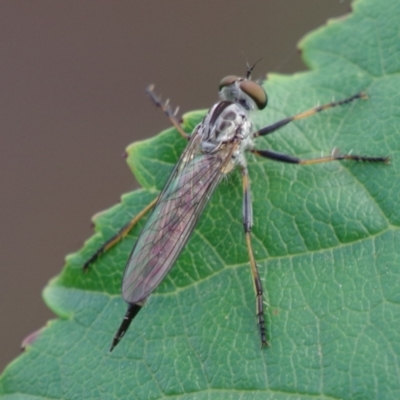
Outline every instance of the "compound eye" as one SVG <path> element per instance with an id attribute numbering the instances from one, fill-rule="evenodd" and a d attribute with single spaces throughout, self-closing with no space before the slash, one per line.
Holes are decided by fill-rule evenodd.
<path id="1" fill-rule="evenodd" d="M 265 108 L 267 104 L 268 100 L 268 99 L 267 95 L 265 91 L 261 86 L 254 82 L 249 80 L 243 80 L 240 84 L 240 89 L 252 99 L 256 104 L 259 110 L 261 110 Z"/>
<path id="2" fill-rule="evenodd" d="M 224 87 L 226 87 L 232 84 L 236 81 L 240 79 L 240 77 L 232 75 L 224 77 L 220 82 L 219 87 L 220 92 Z"/>

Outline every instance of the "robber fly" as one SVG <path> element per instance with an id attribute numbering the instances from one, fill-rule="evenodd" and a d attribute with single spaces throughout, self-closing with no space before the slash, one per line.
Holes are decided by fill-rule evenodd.
<path id="1" fill-rule="evenodd" d="M 228 76 L 221 80 L 219 87 L 220 101 L 212 106 L 200 124 L 196 126 L 191 136 L 184 132 L 167 103 L 162 103 L 154 93 L 152 85 L 147 91 L 153 102 L 163 110 L 181 135 L 188 140 L 188 144 L 159 196 L 117 234 L 102 246 L 84 266 L 86 268 L 102 253 L 111 247 L 131 229 L 144 214 L 154 207 L 129 257 L 122 280 L 122 296 L 128 304 L 127 312 L 113 340 L 110 351 L 117 345 L 126 332 L 132 320 L 140 310 L 149 296 L 157 287 L 172 267 L 189 238 L 203 210 L 214 190 L 225 175 L 237 167 L 241 170 L 243 186 L 243 199 L 242 216 L 250 267 L 256 298 L 256 314 L 262 347 L 268 345 L 264 314 L 263 289 L 251 243 L 252 207 L 249 178 L 245 153 L 250 152 L 258 156 L 281 162 L 307 165 L 338 160 L 346 160 L 380 162 L 388 162 L 388 157 L 368 157 L 349 154 L 340 154 L 335 149 L 330 156 L 304 160 L 269 150 L 255 149 L 255 138 L 269 134 L 296 120 L 305 118 L 327 109 L 352 102 L 353 100 L 366 98 L 365 93 L 359 93 L 343 100 L 319 106 L 282 120 L 256 131 L 249 117 L 249 112 L 256 109 L 261 110 L 267 106 L 267 95 L 263 87 L 249 79 L 254 66 L 247 68 L 246 77 Z"/>

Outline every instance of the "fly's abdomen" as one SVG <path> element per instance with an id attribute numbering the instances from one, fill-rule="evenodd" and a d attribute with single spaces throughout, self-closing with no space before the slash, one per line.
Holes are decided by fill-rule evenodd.
<path id="1" fill-rule="evenodd" d="M 187 163 L 165 187 L 130 256 L 123 278 L 122 291 L 124 299 L 129 303 L 139 303 L 144 301 L 159 284 L 170 269 L 181 251 L 194 227 L 196 222 L 212 192 L 220 180 L 222 160 L 214 155 L 199 155 Z"/>

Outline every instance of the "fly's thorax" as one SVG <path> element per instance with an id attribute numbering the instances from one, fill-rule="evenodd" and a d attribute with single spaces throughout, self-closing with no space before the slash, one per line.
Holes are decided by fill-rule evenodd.
<path id="1" fill-rule="evenodd" d="M 252 126 L 252 124 L 248 117 L 247 109 L 246 110 L 238 104 L 230 101 L 225 100 L 216 104 L 211 108 L 198 128 L 201 135 L 201 147 L 203 152 L 208 153 L 215 151 L 225 144 L 227 143 L 231 143 L 236 139 L 242 142 L 247 142 L 250 137 Z"/>

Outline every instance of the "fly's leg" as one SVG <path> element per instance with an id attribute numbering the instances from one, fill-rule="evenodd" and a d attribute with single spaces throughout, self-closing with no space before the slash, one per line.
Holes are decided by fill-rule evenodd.
<path id="1" fill-rule="evenodd" d="M 250 265 L 256 297 L 256 313 L 260 333 L 261 343 L 262 346 L 268 346 L 267 335 L 264 313 L 263 292 L 262 283 L 259 274 L 253 251 L 251 243 L 252 213 L 252 207 L 249 181 L 247 167 L 242 167 L 243 197 L 243 222 L 247 247 L 249 256 Z"/>
<path id="2" fill-rule="evenodd" d="M 350 160 L 362 162 L 379 162 L 388 164 L 391 159 L 388 157 L 371 157 L 359 155 L 349 154 L 339 154 L 338 149 L 334 149 L 330 156 L 308 159 L 302 159 L 288 155 L 268 150 L 258 150 L 254 149 L 250 151 L 256 155 L 273 160 L 288 163 L 306 165 L 321 163 L 340 160 Z"/>
<path id="3" fill-rule="evenodd" d="M 157 201 L 158 197 L 152 201 L 125 225 L 113 236 L 105 242 L 102 246 L 98 248 L 92 256 L 87 260 L 83 266 L 84 271 L 87 271 L 90 265 L 98 259 L 103 253 L 107 251 L 113 247 L 126 236 L 147 212 L 153 208 Z"/>
<path id="4" fill-rule="evenodd" d="M 150 85 L 146 90 L 146 92 L 155 105 L 158 107 L 166 114 L 170 121 L 182 137 L 189 141 L 190 135 L 185 132 L 182 128 L 179 122 L 176 117 L 179 109 L 178 107 L 175 111 L 172 111 L 169 105 L 169 100 L 162 102 L 160 98 L 154 93 L 154 85 Z"/>
<path id="5" fill-rule="evenodd" d="M 271 125 L 265 127 L 256 132 L 251 136 L 255 137 L 264 136 L 270 134 L 286 125 L 291 122 L 301 119 L 307 118 L 322 111 L 338 106 L 344 105 L 358 99 L 367 99 L 368 97 L 365 92 L 361 92 L 343 100 L 338 101 L 329 103 L 312 108 L 308 110 L 287 118 L 281 120 Z"/>
<path id="6" fill-rule="evenodd" d="M 138 222 L 157 202 L 158 198 L 156 198 L 139 213 L 113 236 L 108 240 L 87 260 L 83 266 L 84 271 L 87 271 L 90 265 L 94 262 L 105 252 L 114 246 L 125 237 Z M 182 129 L 176 117 L 178 110 L 177 108 L 174 113 L 169 107 L 168 100 L 163 103 L 159 97 L 153 92 L 154 86 L 150 85 L 146 90 L 146 92 L 157 107 L 161 108 L 163 112 L 167 115 L 169 119 L 181 136 L 188 140 L 191 137 Z"/>

